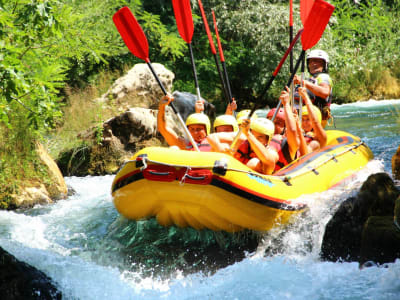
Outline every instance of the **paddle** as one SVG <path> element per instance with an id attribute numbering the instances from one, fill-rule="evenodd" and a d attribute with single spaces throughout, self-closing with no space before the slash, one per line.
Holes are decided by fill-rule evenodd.
<path id="1" fill-rule="evenodd" d="M 214 27 L 217 40 L 218 48 L 219 50 L 220 60 L 223 67 L 225 77 L 225 81 L 229 97 L 229 102 L 233 101 L 232 100 L 232 95 L 230 86 L 230 82 L 229 80 L 224 57 L 222 46 L 219 36 L 215 15 L 214 11 L 212 9 L 212 12 Z"/>
<path id="2" fill-rule="evenodd" d="M 289 3 L 289 44 L 291 44 L 293 39 L 293 0 L 290 0 Z M 293 71 L 293 51 L 291 51 L 290 54 L 290 66 L 289 68 L 291 74 Z M 294 88 L 292 84 L 290 88 L 291 90 L 292 102 L 292 106 L 293 108 L 294 100 Z"/>
<path id="3" fill-rule="evenodd" d="M 300 16 L 303 26 L 305 25 L 308 15 L 311 9 L 314 2 L 314 0 L 300 0 Z M 305 59 L 303 56 L 303 59 L 301 63 L 301 84 L 303 84 L 304 78 L 305 63 Z M 300 127 L 302 121 L 301 117 L 302 113 L 302 97 L 300 97 L 299 100 L 299 113 L 300 119 L 299 117 Z M 292 69 L 291 72 L 293 71 Z"/>
<path id="4" fill-rule="evenodd" d="M 203 22 L 208 38 L 210 46 L 211 51 L 214 57 L 215 62 L 220 79 L 221 82 L 224 95 L 228 103 L 230 103 L 229 95 L 226 86 L 223 75 L 221 71 L 220 66 L 218 61 L 216 49 L 214 43 L 209 27 L 204 10 L 201 0 L 198 0 L 199 7 L 201 12 Z"/>
<path id="5" fill-rule="evenodd" d="M 148 42 L 146 37 L 141 27 L 132 13 L 128 7 L 123 7 L 116 12 L 113 17 L 113 21 L 126 45 L 132 54 L 146 62 L 157 82 L 163 91 L 164 95 L 167 95 L 167 92 L 155 71 L 152 66 L 149 57 L 149 51 Z M 172 102 L 171 101 L 170 105 L 177 116 L 182 126 L 186 135 L 195 149 L 199 152 L 199 150 L 184 121 Z"/>
<path id="6" fill-rule="evenodd" d="M 294 76 L 298 69 L 302 60 L 303 60 L 305 55 L 305 51 L 311 48 L 318 42 L 322 35 L 327 25 L 335 7 L 332 5 L 322 0 L 315 0 L 304 25 L 304 31 L 301 37 L 302 51 L 297 61 L 293 71 L 286 85 L 286 86 L 290 86 L 293 80 Z M 276 108 L 276 110 L 271 120 L 274 121 L 281 103 L 281 99 Z"/>
<path id="7" fill-rule="evenodd" d="M 198 100 L 201 100 L 200 90 L 199 87 L 196 68 L 193 54 L 192 43 L 191 45 L 194 29 L 193 20 L 191 11 L 190 0 L 172 0 L 172 3 L 178 31 L 183 40 L 187 43 L 189 50 L 192 67 L 194 76 L 195 84 L 196 91 Z"/>

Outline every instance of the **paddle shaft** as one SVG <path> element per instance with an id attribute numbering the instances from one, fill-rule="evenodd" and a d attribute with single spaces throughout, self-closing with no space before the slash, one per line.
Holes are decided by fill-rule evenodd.
<path id="1" fill-rule="evenodd" d="M 197 96 L 197 100 L 201 100 L 200 90 L 198 81 L 196 68 L 194 58 L 192 47 L 192 45 L 191 43 L 187 43 L 189 50 L 192 67 L 193 73 L 194 74 L 195 86 Z"/>
<path id="2" fill-rule="evenodd" d="M 229 99 L 229 103 L 233 102 L 232 101 L 232 94 L 230 86 L 230 83 L 226 67 L 225 60 L 223 52 L 223 50 L 219 35 L 218 27 L 217 26 L 216 19 L 214 11 L 212 11 L 213 20 L 215 32 L 217 40 L 218 49 L 219 51 L 220 59 L 223 69 L 226 88 L 228 95 Z"/>
<path id="3" fill-rule="evenodd" d="M 229 95 L 227 90 L 226 85 L 223 74 L 222 74 L 220 66 L 218 61 L 216 48 L 215 47 L 214 43 L 208 23 L 201 0 L 198 0 L 198 2 L 200 10 L 202 17 L 204 27 L 209 41 L 210 49 L 214 57 L 215 64 L 217 68 L 217 72 L 218 72 L 222 87 L 224 95 L 225 98 L 228 103 L 230 103 Z"/>

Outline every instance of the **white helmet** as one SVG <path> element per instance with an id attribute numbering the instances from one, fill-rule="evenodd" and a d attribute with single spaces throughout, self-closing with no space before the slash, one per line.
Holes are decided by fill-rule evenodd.
<path id="1" fill-rule="evenodd" d="M 329 55 L 324 51 L 319 49 L 314 49 L 316 50 L 312 50 L 307 54 L 306 58 L 307 62 L 307 69 L 308 67 L 308 63 L 309 59 L 315 58 L 324 60 L 325 63 L 324 72 L 328 72 L 329 59 Z"/>

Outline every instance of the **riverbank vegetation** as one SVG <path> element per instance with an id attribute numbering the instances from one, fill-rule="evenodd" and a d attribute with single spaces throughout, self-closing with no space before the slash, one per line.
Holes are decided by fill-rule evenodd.
<path id="1" fill-rule="evenodd" d="M 90 101 L 105 92 L 110 84 L 128 68 L 141 61 L 130 54 L 112 23 L 112 16 L 118 8 L 126 5 L 131 8 L 144 30 L 149 42 L 150 60 L 163 64 L 177 75 L 173 86 L 175 90 L 195 92 L 192 71 L 187 47 L 177 32 L 171 1 L 105 0 L 99 5 L 93 1 L 81 0 L 28 0 L 8 1 L 0 0 L 0 186 L 0 198 L 6 207 L 8 196 L 18 192 L 21 182 L 45 176 L 35 155 L 35 145 L 37 141 L 44 143 L 54 157 L 64 149 L 74 145 L 77 133 L 89 127 L 99 125 L 107 116 L 100 105 Z M 330 56 L 330 73 L 334 81 L 334 102 L 341 103 L 369 99 L 400 98 L 400 0 L 331 0 L 336 8 L 329 24 L 317 47 L 326 50 Z M 239 108 L 247 107 L 259 94 L 288 46 L 288 1 L 271 0 L 237 1 L 203 0 L 209 23 L 212 24 L 211 9 L 215 10 L 233 93 L 239 104 Z M 225 106 L 218 76 L 205 33 L 196 1 L 192 1 L 195 30 L 193 38 L 193 48 L 202 96 L 215 104 L 220 112 Z M 288 76 L 288 64 L 285 64 L 266 97 L 267 103 L 273 106 Z M 300 28 L 299 3 L 295 1 L 295 32 Z M 302 47 L 298 44 L 293 54 L 296 59 Z"/>

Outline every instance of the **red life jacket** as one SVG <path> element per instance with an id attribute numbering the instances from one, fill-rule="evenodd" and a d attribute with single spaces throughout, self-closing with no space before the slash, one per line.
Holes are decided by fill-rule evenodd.
<path id="1" fill-rule="evenodd" d="M 246 163 L 252 158 L 257 157 L 255 153 L 252 150 L 250 144 L 246 139 L 239 147 L 237 151 L 234 155 L 235 158 L 244 164 L 248 164 Z"/>
<path id="2" fill-rule="evenodd" d="M 275 135 L 271 140 L 269 144 L 269 146 L 270 146 L 275 149 L 278 154 L 279 158 L 275 165 L 275 167 L 274 172 L 275 172 L 280 169 L 292 162 L 293 160 L 291 157 L 289 149 L 289 145 L 286 137 L 282 137 L 279 135 Z"/>
<path id="3" fill-rule="evenodd" d="M 314 140 L 314 135 L 310 133 L 306 134 L 303 134 L 306 142 L 307 144 L 307 145 L 312 141 Z"/>
<path id="4" fill-rule="evenodd" d="M 207 138 L 205 138 L 199 143 L 196 142 L 196 144 L 197 146 L 201 152 L 210 152 L 212 151 L 212 147 L 211 146 L 208 142 Z M 186 150 L 192 151 L 196 151 L 195 150 L 192 144 L 189 142 L 186 146 Z"/>

